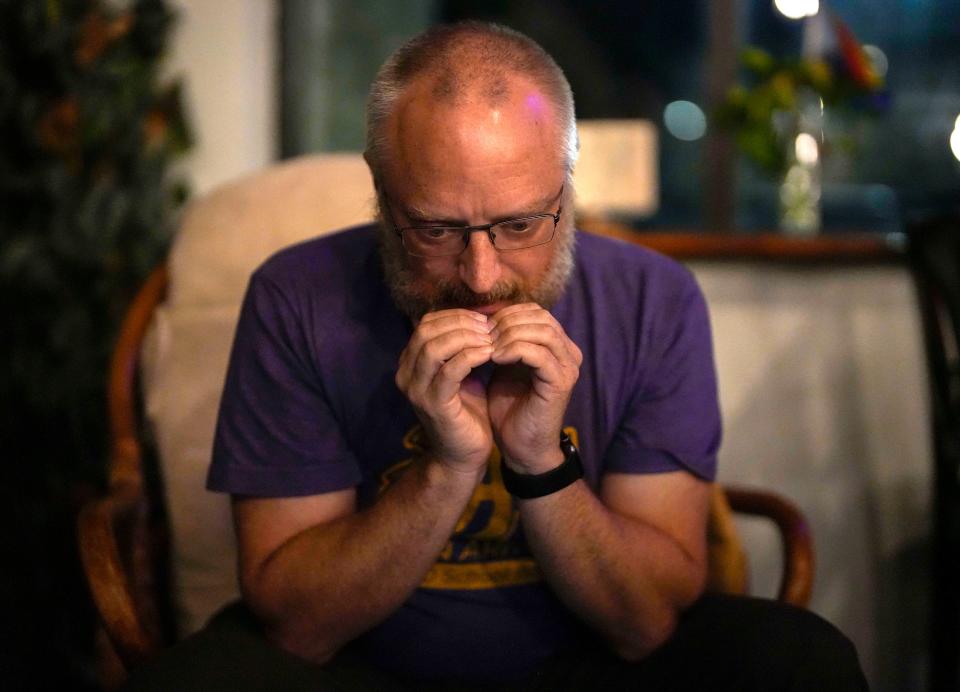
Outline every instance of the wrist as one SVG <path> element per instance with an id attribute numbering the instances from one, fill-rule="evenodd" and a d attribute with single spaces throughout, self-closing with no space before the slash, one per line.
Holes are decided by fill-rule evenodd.
<path id="1" fill-rule="evenodd" d="M 556 445 L 541 453 L 520 460 L 505 453 L 503 455 L 503 461 L 515 474 L 526 476 L 538 475 L 552 471 L 564 463 L 565 457 L 562 450 Z"/>
<path id="2" fill-rule="evenodd" d="M 552 494 L 574 483 L 583 477 L 584 472 L 578 451 L 568 435 L 562 431 L 557 450 L 562 459 L 562 462 L 541 473 L 527 474 L 517 472 L 509 464 L 504 463 L 501 469 L 501 475 L 505 487 L 510 494 L 521 499 L 533 499 Z"/>
<path id="3" fill-rule="evenodd" d="M 468 486 L 472 489 L 481 481 L 486 470 L 486 464 L 477 467 L 459 466 L 449 463 L 438 457 L 428 456 L 423 459 L 424 472 L 428 483 L 432 485 L 448 487 Z"/>

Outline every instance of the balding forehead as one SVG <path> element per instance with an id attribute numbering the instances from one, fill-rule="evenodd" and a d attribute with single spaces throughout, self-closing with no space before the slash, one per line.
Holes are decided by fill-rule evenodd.
<path id="1" fill-rule="evenodd" d="M 449 104 L 457 104 L 468 100 L 475 99 L 494 105 L 502 105 L 510 96 L 512 91 L 510 82 L 517 77 L 502 67 L 492 67 L 469 70 L 453 67 L 447 64 L 435 71 L 424 75 L 420 78 L 431 85 L 430 90 L 433 97 L 438 103 Z"/>
<path id="2" fill-rule="evenodd" d="M 477 22 L 468 23 L 436 26 L 413 38 L 396 51 L 381 68 L 371 89 L 367 107 L 367 144 L 365 155 L 375 177 L 383 175 L 396 142 L 398 111 L 410 105 L 414 86 L 427 91 L 418 93 L 419 103 L 434 108 L 446 105 L 473 107 L 478 105 L 501 110 L 501 122 L 531 121 L 554 132 L 557 138 L 546 145 L 558 150 L 568 171 L 572 167 L 578 153 L 572 94 L 562 71 L 544 50 L 530 39 L 505 27 Z M 435 132 L 420 132 L 421 138 L 437 139 Z M 436 120 L 421 112 L 419 120 Z M 524 113 L 516 106 L 525 103 Z M 507 117 L 512 107 L 514 118 Z"/>
<path id="3" fill-rule="evenodd" d="M 511 82 L 500 82 L 494 85 L 481 85 L 460 91 L 455 98 L 444 90 L 440 82 L 422 83 L 411 86 L 400 100 L 392 118 L 394 134 L 409 128 L 417 128 L 423 135 L 440 136 L 446 125 L 470 129 L 474 127 L 481 129 L 488 125 L 519 126 L 525 123 L 534 125 L 540 129 L 549 129 L 556 123 L 550 101 L 541 90 L 531 83 Z"/>
<path id="4" fill-rule="evenodd" d="M 499 83 L 503 88 L 495 94 L 481 84 L 462 90 L 457 98 L 452 98 L 437 87 L 443 83 L 433 79 L 421 79 L 410 85 L 399 101 L 385 128 L 390 153 L 384 163 L 396 175 L 409 175 L 411 170 L 424 171 L 440 170 L 456 158 L 458 168 L 479 167 L 490 161 L 519 163 L 536 151 L 554 152 L 557 157 L 562 157 L 562 149 L 553 145 L 558 139 L 558 123 L 547 96 L 530 80 L 513 78 Z"/>
<path id="5" fill-rule="evenodd" d="M 492 69 L 465 75 L 462 71 L 447 69 L 422 75 L 407 86 L 400 100 L 401 104 L 409 105 L 412 101 L 428 98 L 432 104 L 445 107 L 486 106 L 496 109 L 504 108 L 513 102 L 526 111 L 527 115 L 541 121 L 550 120 L 554 110 L 551 100 L 540 85 L 528 77 L 501 69 Z"/>

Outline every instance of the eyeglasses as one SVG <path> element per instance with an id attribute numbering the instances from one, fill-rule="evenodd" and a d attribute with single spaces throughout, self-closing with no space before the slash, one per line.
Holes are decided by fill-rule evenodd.
<path id="1" fill-rule="evenodd" d="M 432 257 L 455 256 L 461 254 L 469 244 L 470 234 L 474 232 L 487 232 L 491 242 L 498 251 L 505 252 L 526 249 L 546 244 L 552 241 L 562 212 L 563 185 L 559 194 L 560 202 L 556 214 L 544 213 L 510 219 L 490 224 L 471 226 L 414 226 L 399 228 L 393 223 L 396 233 L 400 236 L 403 247 L 411 255 L 422 257 Z"/>

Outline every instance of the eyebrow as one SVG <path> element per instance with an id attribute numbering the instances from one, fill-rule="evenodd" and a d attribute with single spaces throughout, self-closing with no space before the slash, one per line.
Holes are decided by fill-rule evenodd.
<path id="1" fill-rule="evenodd" d="M 446 218 L 432 214 L 426 209 L 413 204 L 408 206 L 403 206 L 402 211 L 413 225 L 432 225 L 456 227 L 465 227 L 470 225 L 463 219 Z M 559 197 L 559 192 L 530 205 L 527 209 L 492 218 L 491 223 L 499 223 L 503 221 L 531 216 L 544 213 L 553 213 L 546 208 L 550 203 Z"/>

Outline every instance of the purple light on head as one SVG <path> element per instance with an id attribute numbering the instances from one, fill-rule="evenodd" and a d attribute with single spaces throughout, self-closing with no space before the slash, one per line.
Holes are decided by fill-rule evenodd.
<path id="1" fill-rule="evenodd" d="M 543 115 L 546 105 L 544 98 L 539 92 L 532 92 L 526 96 L 525 101 L 526 105 L 535 116 Z"/>

